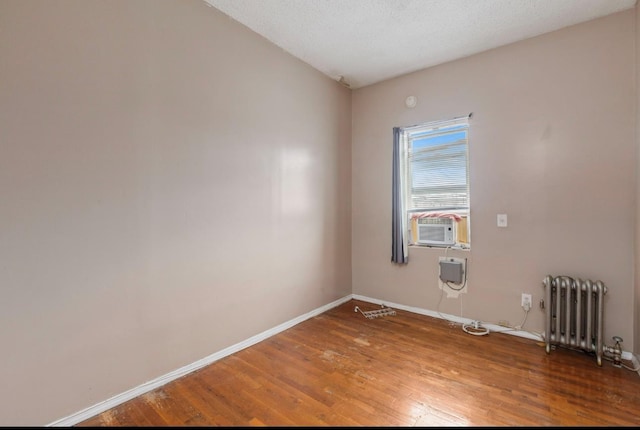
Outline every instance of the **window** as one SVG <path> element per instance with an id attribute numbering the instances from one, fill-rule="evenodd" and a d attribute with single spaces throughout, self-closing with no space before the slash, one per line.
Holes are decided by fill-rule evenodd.
<path id="1" fill-rule="evenodd" d="M 468 117 L 462 119 L 435 122 L 400 129 L 400 142 L 404 156 L 399 161 L 404 164 L 401 168 L 402 197 L 404 201 L 405 217 L 407 223 L 409 244 L 432 246 L 453 246 L 469 248 L 470 244 L 469 178 L 468 159 Z"/>

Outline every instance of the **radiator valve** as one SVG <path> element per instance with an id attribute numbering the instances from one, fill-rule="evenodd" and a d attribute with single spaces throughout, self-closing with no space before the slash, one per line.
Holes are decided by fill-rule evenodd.
<path id="1" fill-rule="evenodd" d="M 616 367 L 621 367 L 621 359 L 622 351 L 620 343 L 624 340 L 618 336 L 613 336 L 612 340 L 613 339 L 616 344 L 612 347 L 604 345 L 604 351 L 608 353 L 613 355 L 613 365 Z"/>

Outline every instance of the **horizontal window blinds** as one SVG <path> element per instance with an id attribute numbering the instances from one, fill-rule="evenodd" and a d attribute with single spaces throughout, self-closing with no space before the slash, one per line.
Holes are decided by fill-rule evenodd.
<path id="1" fill-rule="evenodd" d="M 410 196 L 409 209 L 440 210 L 445 209 L 469 209 L 468 151 L 467 138 L 468 125 L 458 123 L 437 127 L 413 127 L 408 133 L 408 180 L 410 184 Z"/>

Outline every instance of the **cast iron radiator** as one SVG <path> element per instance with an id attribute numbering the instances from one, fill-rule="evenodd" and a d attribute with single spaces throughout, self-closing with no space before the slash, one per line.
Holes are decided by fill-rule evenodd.
<path id="1" fill-rule="evenodd" d="M 547 275 L 542 282 L 545 289 L 545 331 L 546 353 L 550 353 L 551 345 L 561 345 L 595 353 L 598 366 L 601 366 L 604 346 L 603 337 L 603 318 L 604 296 L 607 291 L 606 286 L 600 281 L 583 280 L 566 276 L 555 276 Z"/>

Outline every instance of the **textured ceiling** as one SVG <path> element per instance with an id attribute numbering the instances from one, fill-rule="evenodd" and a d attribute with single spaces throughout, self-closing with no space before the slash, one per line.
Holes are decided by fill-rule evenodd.
<path id="1" fill-rule="evenodd" d="M 248 27 L 291 54 L 337 81 L 342 77 L 353 89 L 548 32 L 634 7 L 636 0 L 203 0 Z"/>

